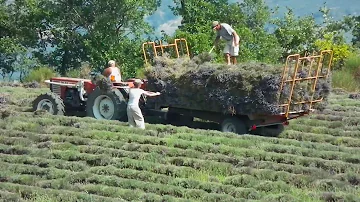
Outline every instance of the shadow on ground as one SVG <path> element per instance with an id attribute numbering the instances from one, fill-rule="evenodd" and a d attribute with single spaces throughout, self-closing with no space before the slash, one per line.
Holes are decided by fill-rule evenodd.
<path id="1" fill-rule="evenodd" d="M 216 130 L 220 131 L 220 124 L 213 122 L 207 122 L 199 120 L 195 120 L 190 124 L 171 124 L 171 125 L 176 126 L 186 126 L 190 128 L 196 129 L 211 130 Z M 150 116 L 152 117 L 145 117 L 145 122 L 151 124 L 166 124 L 170 125 L 169 123 L 168 123 L 163 119 L 156 117 Z"/>

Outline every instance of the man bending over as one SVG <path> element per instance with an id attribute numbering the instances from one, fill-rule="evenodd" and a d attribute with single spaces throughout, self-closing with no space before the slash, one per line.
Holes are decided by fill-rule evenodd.
<path id="1" fill-rule="evenodd" d="M 227 42 L 225 46 L 223 51 L 225 55 L 225 58 L 229 66 L 231 63 L 230 56 L 232 60 L 232 64 L 236 64 L 236 57 L 238 56 L 239 48 L 239 37 L 235 30 L 228 24 L 226 23 L 219 23 L 218 21 L 214 21 L 212 24 L 212 28 L 217 31 L 217 36 L 214 43 L 215 47 L 217 45 L 219 40 L 223 39 Z"/>

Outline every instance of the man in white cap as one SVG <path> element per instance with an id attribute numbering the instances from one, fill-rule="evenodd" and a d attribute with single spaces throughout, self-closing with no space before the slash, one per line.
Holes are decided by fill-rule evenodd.
<path id="1" fill-rule="evenodd" d="M 119 68 L 117 66 L 116 68 L 115 62 L 114 60 L 110 60 L 108 63 L 108 65 L 109 67 L 105 69 L 103 75 L 108 78 L 112 82 L 121 82 L 121 73 Z"/>
<path id="2" fill-rule="evenodd" d="M 224 52 L 227 63 L 229 65 L 231 64 L 231 60 L 229 59 L 232 59 L 232 64 L 237 64 L 236 63 L 236 57 L 238 56 L 239 48 L 239 37 L 235 30 L 228 24 L 226 23 L 220 23 L 217 21 L 213 21 L 212 25 L 212 29 L 217 31 L 217 36 L 215 40 L 214 45 L 216 46 L 219 40 L 222 39 L 226 40 L 227 42 L 224 48 L 223 52 Z"/>
<path id="3" fill-rule="evenodd" d="M 145 129 L 145 124 L 143 115 L 139 106 L 139 100 L 142 94 L 144 94 L 147 96 L 157 96 L 161 94 L 159 92 L 153 93 L 155 92 L 145 91 L 139 87 L 144 83 L 139 79 L 135 79 L 134 84 L 134 88 L 130 88 L 129 93 L 129 98 L 127 108 L 127 112 L 128 120 L 130 127 L 137 127 L 143 129 Z"/>

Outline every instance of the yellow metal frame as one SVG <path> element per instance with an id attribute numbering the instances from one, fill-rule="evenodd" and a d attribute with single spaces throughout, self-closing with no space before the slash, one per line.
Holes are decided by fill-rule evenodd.
<path id="1" fill-rule="evenodd" d="M 287 83 L 291 83 L 291 88 L 289 97 L 287 103 L 279 105 L 281 107 L 285 107 L 286 111 L 280 114 L 285 115 L 286 118 L 288 118 L 290 114 L 296 114 L 300 112 L 298 111 L 291 112 L 290 109 L 291 105 L 310 104 L 310 108 L 309 111 L 312 111 L 313 104 L 320 102 L 324 99 L 322 98 L 317 100 L 313 100 L 313 95 L 314 95 L 317 82 L 320 79 L 326 79 L 329 75 L 333 57 L 333 53 L 332 50 L 325 50 L 321 51 L 319 55 L 315 55 L 309 56 L 302 57 L 298 54 L 289 55 L 287 58 L 282 74 L 282 81 L 280 89 L 280 97 L 284 86 Z M 305 100 L 291 104 L 292 99 L 296 82 L 302 82 L 306 81 L 308 82 L 310 81 L 313 80 L 312 93 L 310 101 L 305 101 Z M 299 69 L 303 70 L 305 68 L 309 66 L 305 66 L 306 61 L 310 62 L 310 68 L 305 70 L 309 72 L 306 78 L 297 78 L 297 74 Z M 327 67 L 326 75 L 318 75 L 323 68 L 324 57 L 327 53 L 330 55 L 329 63 Z M 289 65 L 290 61 L 295 61 L 295 67 L 293 72 L 290 72 L 292 74 L 292 78 L 288 79 L 290 69 Z M 313 65 L 315 60 L 318 60 L 316 66 L 316 71 L 315 75 L 311 75 Z"/>
<path id="2" fill-rule="evenodd" d="M 182 45 L 180 44 L 184 43 L 186 48 L 186 54 L 189 58 L 189 50 L 187 42 L 185 38 L 174 39 L 174 43 L 167 44 L 163 44 L 163 43 L 160 39 L 158 44 L 155 42 L 154 41 L 148 42 L 143 43 L 142 46 L 145 63 L 148 64 L 148 59 L 146 55 L 145 47 L 147 46 L 151 46 L 154 52 L 155 57 L 159 56 L 158 55 L 158 50 L 156 49 L 161 49 L 161 53 L 164 54 L 164 52 L 165 48 L 169 48 L 173 47 L 175 49 L 176 55 L 179 59 L 180 55 L 179 50 L 179 46 L 182 47 Z"/>

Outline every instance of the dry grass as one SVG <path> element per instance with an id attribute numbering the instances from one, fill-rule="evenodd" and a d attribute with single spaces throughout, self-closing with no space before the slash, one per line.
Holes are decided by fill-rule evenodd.
<path id="1" fill-rule="evenodd" d="M 235 110 L 239 114 L 263 113 L 276 114 L 283 111 L 277 105 L 287 102 L 290 94 L 291 83 L 286 84 L 279 95 L 282 78 L 281 78 L 283 67 L 281 66 L 253 62 L 247 63 L 240 63 L 236 65 L 217 64 L 211 62 L 212 58 L 209 54 L 205 53 L 191 59 L 185 58 L 170 59 L 166 57 L 159 57 L 155 60 L 156 64 L 146 69 L 146 76 L 149 82 L 148 85 L 150 90 L 155 91 L 160 91 L 162 95 L 149 101 L 159 102 L 166 106 L 173 106 L 203 110 L 210 110 L 218 112 L 231 113 Z M 296 102 L 313 99 L 327 98 L 329 94 L 331 85 L 331 79 L 327 80 L 319 80 L 313 96 L 311 83 L 296 83 L 294 94 L 292 101 Z M 297 78 L 301 78 L 307 75 L 305 68 L 297 73 Z M 304 105 L 290 110 L 297 110 L 306 109 L 309 105 Z M 291 68 L 288 75 L 285 79 L 291 79 Z"/>

